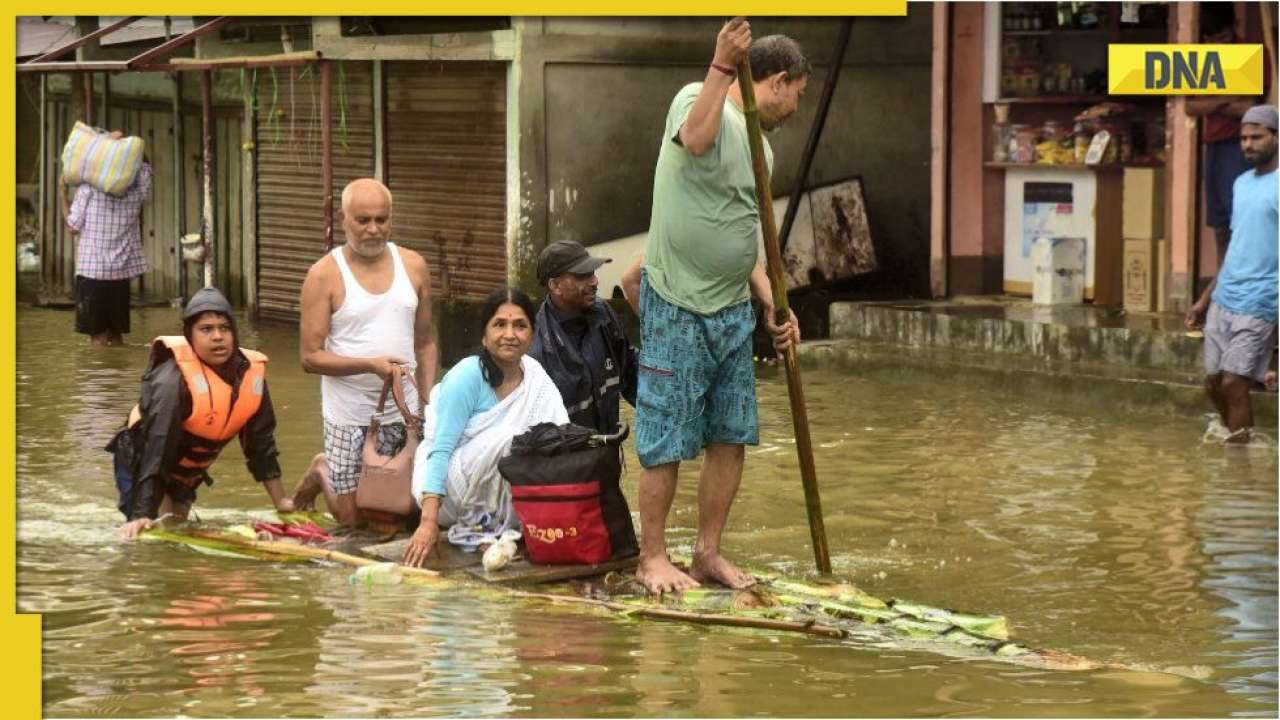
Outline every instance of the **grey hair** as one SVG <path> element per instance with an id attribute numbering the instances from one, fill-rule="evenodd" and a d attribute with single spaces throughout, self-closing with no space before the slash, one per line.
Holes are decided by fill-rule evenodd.
<path id="1" fill-rule="evenodd" d="M 810 64 L 798 42 L 788 36 L 775 34 L 753 40 L 749 52 L 750 62 L 754 79 L 759 80 L 783 72 L 788 82 L 809 76 L 813 72 Z"/>
<path id="2" fill-rule="evenodd" d="M 357 178 L 346 185 L 341 194 L 341 207 L 344 214 L 348 211 L 351 200 L 357 186 L 363 184 L 373 184 L 382 191 L 385 196 L 389 206 L 393 204 L 392 192 L 381 182 L 373 178 Z"/>

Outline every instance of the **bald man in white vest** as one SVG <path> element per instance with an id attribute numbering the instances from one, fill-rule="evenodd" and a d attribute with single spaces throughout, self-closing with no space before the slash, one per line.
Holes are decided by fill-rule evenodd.
<path id="1" fill-rule="evenodd" d="M 361 471 L 362 447 L 384 383 L 396 365 L 415 376 L 422 397 L 411 387 L 404 387 L 407 407 L 418 412 L 437 376 L 438 354 L 431 313 L 429 266 L 422 255 L 389 242 L 392 229 L 392 194 L 386 186 L 371 177 L 354 180 L 343 190 L 341 220 L 346 242 L 317 261 L 309 270 L 301 291 L 300 360 L 305 371 L 321 375 L 325 452 L 315 457 L 295 496 L 300 507 L 309 506 L 322 491 L 332 514 L 342 525 L 353 526 L 360 520 L 354 499 Z M 389 456 L 404 446 L 407 425 L 393 402 L 379 417 L 378 451 Z"/>

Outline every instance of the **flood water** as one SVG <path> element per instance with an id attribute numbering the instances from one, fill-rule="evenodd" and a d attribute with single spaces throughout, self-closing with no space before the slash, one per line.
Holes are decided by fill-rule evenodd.
<path id="1" fill-rule="evenodd" d="M 131 347 L 102 350 L 87 348 L 67 312 L 20 308 L 17 317 L 18 608 L 44 614 L 44 709 L 47 716 L 896 716 L 1108 717 L 1277 715 L 1277 466 L 1275 449 L 1237 452 L 1201 443 L 1205 418 L 1117 407 L 1105 400 L 1012 394 L 999 376 L 979 373 L 937 381 L 925 367 L 881 365 L 861 371 L 806 371 L 805 381 L 833 566 L 875 595 L 1009 617 L 1012 636 L 1026 646 L 1059 649 L 1118 667 L 1084 672 L 1045 671 L 885 637 L 832 640 L 775 632 L 629 620 L 586 609 L 551 607 L 475 585 L 359 587 L 348 584 L 347 569 L 213 557 L 162 543 L 120 544 L 109 455 L 101 450 L 136 399 L 149 337 L 177 329 L 176 310 L 135 310 Z M 805 575 L 813 565 L 782 377 L 766 369 L 759 382 L 762 445 L 748 449 L 746 474 L 725 541 L 727 552 L 756 566 Z M 242 324 L 245 345 L 267 352 L 285 475 L 294 479 L 321 445 L 319 380 L 300 371 L 293 328 Z M 196 512 L 205 522 L 235 522 L 268 502 L 231 444 L 215 468 L 216 485 L 202 491 Z M 684 470 L 671 522 L 673 546 L 687 551 L 693 540 L 696 462 Z M 634 509 L 637 468 L 633 453 L 624 486 Z"/>

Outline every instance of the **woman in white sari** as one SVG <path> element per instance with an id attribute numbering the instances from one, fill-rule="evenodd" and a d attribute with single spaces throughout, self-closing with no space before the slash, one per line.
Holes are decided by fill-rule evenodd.
<path id="1" fill-rule="evenodd" d="M 425 411 L 423 439 L 415 457 L 412 492 L 422 511 L 421 521 L 405 550 L 402 562 L 413 567 L 422 564 L 438 542 L 440 529 L 454 528 L 481 535 L 496 535 L 520 527 L 511 503 L 510 489 L 497 471 L 498 460 L 507 455 L 513 438 L 539 422 L 568 423 L 568 417 L 556 386 L 538 363 L 525 355 L 532 344 L 534 311 L 531 300 L 520 290 L 505 288 L 490 294 L 483 308 L 482 351 L 457 363 L 432 391 Z"/>

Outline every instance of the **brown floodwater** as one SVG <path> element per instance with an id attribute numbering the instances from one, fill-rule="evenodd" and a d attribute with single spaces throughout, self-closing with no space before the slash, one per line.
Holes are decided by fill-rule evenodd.
<path id="1" fill-rule="evenodd" d="M 136 398 L 150 336 L 175 331 L 176 310 L 135 310 L 131 346 L 105 350 L 87 348 L 67 312 L 20 307 L 17 317 L 18 600 L 21 611 L 44 614 L 43 708 L 47 716 L 685 716 L 998 716 L 1003 717 L 1276 716 L 1277 709 L 1277 466 L 1275 446 L 1238 452 L 1201 442 L 1206 418 L 1087 396 L 1034 392 L 987 372 L 932 374 L 928 366 L 894 358 L 853 370 L 807 370 L 805 381 L 833 566 L 873 594 L 1008 617 L 1014 638 L 1032 647 L 1055 648 L 1117 667 L 1085 672 L 1044 671 L 874 632 L 836 641 L 769 631 L 695 626 L 620 618 L 587 609 L 550 607 L 474 585 L 353 587 L 343 568 L 214 557 L 163 543 L 120 544 L 109 455 L 102 449 Z M 725 539 L 726 550 L 753 565 L 805 576 L 813 566 L 783 378 L 762 368 L 759 384 L 762 444 L 749 450 L 743 485 Z M 295 329 L 242 322 L 244 344 L 267 352 L 285 476 L 294 479 L 322 446 L 318 380 L 299 369 Z M 216 485 L 203 491 L 196 511 L 203 522 L 237 522 L 267 502 L 232 445 L 215 468 Z M 673 546 L 687 551 L 694 537 L 695 463 L 687 463 L 670 522 Z M 634 507 L 637 466 L 632 455 L 624 487 Z"/>

